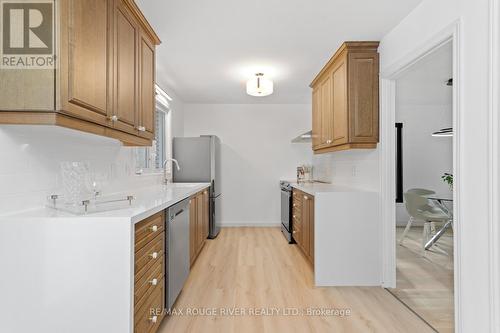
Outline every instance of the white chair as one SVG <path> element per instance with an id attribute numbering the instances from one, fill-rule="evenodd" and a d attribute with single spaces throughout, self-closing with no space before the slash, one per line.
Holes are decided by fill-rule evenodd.
<path id="1" fill-rule="evenodd" d="M 425 221 L 422 236 L 422 256 L 425 252 L 425 245 L 430 238 L 433 229 L 435 230 L 435 223 L 444 223 L 450 220 L 452 218 L 441 209 L 437 207 L 429 205 L 428 199 L 424 196 L 436 193 L 435 192 L 423 189 L 411 189 L 404 194 L 406 208 L 410 216 L 409 220 L 401 238 L 400 237 L 399 244 L 401 245 L 415 220 Z"/>

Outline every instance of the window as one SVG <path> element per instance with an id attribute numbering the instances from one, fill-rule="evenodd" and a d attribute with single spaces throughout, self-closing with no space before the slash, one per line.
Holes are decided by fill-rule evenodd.
<path id="1" fill-rule="evenodd" d="M 136 170 L 137 174 L 156 172 L 163 168 L 163 164 L 166 159 L 171 158 L 172 149 L 171 144 L 172 139 L 171 134 L 171 111 L 169 101 L 171 98 L 160 88 L 156 85 L 156 113 L 155 134 L 155 138 L 151 147 L 141 147 L 135 148 Z M 167 166 L 167 173 L 171 171 L 169 166 Z"/>

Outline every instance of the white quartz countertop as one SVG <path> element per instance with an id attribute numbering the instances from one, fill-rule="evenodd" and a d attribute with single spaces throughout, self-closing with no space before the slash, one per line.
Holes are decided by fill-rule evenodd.
<path id="1" fill-rule="evenodd" d="M 136 189 L 126 192 L 127 195 L 133 194 L 134 198 L 132 205 L 122 209 L 109 210 L 104 212 L 91 213 L 84 215 L 79 215 L 73 214 L 47 207 L 43 207 L 31 209 L 7 215 L 0 216 L 0 222 L 3 220 L 40 218 L 41 219 L 54 219 L 58 218 L 65 219 L 70 219 L 73 221 L 99 218 L 100 219 L 113 219 L 135 223 L 140 221 L 185 199 L 210 186 L 210 183 L 171 183 L 167 185 L 160 185 Z"/>
<path id="2" fill-rule="evenodd" d="M 314 196 L 320 193 L 344 192 L 374 192 L 372 191 L 348 186 L 332 184 L 317 182 L 308 183 L 308 182 L 305 183 L 289 182 L 292 187 Z"/>

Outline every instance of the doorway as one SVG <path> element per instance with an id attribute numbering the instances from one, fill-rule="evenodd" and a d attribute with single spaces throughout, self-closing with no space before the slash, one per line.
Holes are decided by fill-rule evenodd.
<path id="1" fill-rule="evenodd" d="M 451 40 L 440 46 L 407 68 L 395 81 L 396 101 L 395 105 L 396 157 L 396 226 L 394 230 L 396 242 L 396 286 L 387 290 L 418 315 L 438 332 L 454 332 L 454 289 L 453 202 L 453 47 Z"/>
<path id="2" fill-rule="evenodd" d="M 462 189 L 460 178 L 460 144 L 462 140 L 460 131 L 462 102 L 459 95 L 461 89 L 460 82 L 460 61 L 461 49 L 459 45 L 460 37 L 460 22 L 456 21 L 420 45 L 416 45 L 415 49 L 381 71 L 381 78 L 380 85 L 381 89 L 380 100 L 381 105 L 380 122 L 380 150 L 381 196 L 382 240 L 383 244 L 382 253 L 382 285 L 389 291 L 397 286 L 397 269 L 396 206 L 396 143 L 397 139 L 395 127 L 396 120 L 397 80 L 402 77 L 415 65 L 448 44 L 452 49 L 452 75 L 453 81 L 451 86 L 452 104 L 452 122 L 453 134 L 450 138 L 452 143 L 453 175 L 453 204 L 451 212 L 453 216 L 452 244 L 451 255 L 453 263 L 453 305 L 455 310 L 453 316 L 454 327 L 458 329 L 460 322 L 461 294 L 462 286 L 460 277 L 463 275 L 461 261 L 462 226 L 460 223 L 461 217 L 459 208 Z"/>

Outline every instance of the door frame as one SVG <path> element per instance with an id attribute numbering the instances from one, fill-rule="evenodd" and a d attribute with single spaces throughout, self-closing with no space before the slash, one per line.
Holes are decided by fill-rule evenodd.
<path id="1" fill-rule="evenodd" d="M 489 111 L 488 113 L 490 126 L 489 130 L 490 150 L 490 167 L 489 176 L 491 180 L 489 191 L 490 223 L 490 266 L 491 270 L 490 283 L 490 327 L 492 332 L 500 332 L 500 226 L 498 222 L 500 219 L 500 208 L 499 206 L 500 198 L 500 117 L 499 113 L 500 107 L 500 0 L 490 0 L 490 24 L 489 28 L 490 46 L 490 74 L 489 81 L 490 85 L 489 98 Z"/>
<path id="2" fill-rule="evenodd" d="M 452 53 L 453 63 L 453 96 L 452 107 L 454 136 L 453 137 L 453 172 L 454 176 L 453 193 L 454 235 L 453 239 L 454 247 L 454 283 L 455 327 L 460 328 L 459 324 L 461 304 L 461 281 L 462 257 L 461 252 L 462 236 L 460 207 L 462 188 L 460 181 L 461 168 L 460 161 L 460 156 L 462 137 L 462 124 L 460 116 L 462 108 L 461 94 L 460 65 L 461 21 L 457 20 L 438 33 L 408 54 L 395 64 L 380 73 L 380 177 L 382 236 L 382 287 L 387 288 L 396 288 L 396 282 L 396 192 L 395 186 L 396 172 L 395 164 L 396 154 L 396 138 L 394 129 L 396 110 L 396 80 L 408 70 L 413 65 L 451 41 L 453 49 Z"/>

